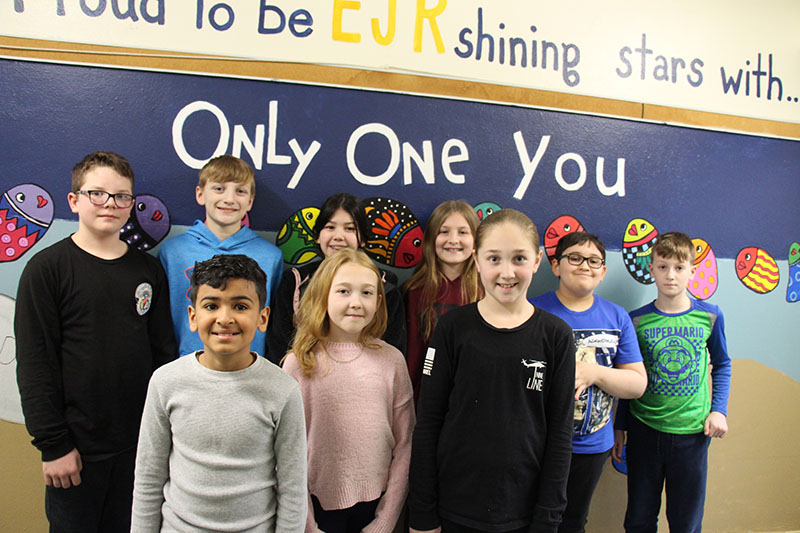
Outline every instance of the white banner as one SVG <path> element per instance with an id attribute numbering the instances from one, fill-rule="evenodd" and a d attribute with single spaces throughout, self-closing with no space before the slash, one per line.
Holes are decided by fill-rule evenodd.
<path id="1" fill-rule="evenodd" d="M 749 117 L 800 123 L 800 3 L 796 0 L 725 0 L 653 2 L 579 0 L 554 2 L 518 0 L 223 0 L 0 0 L 0 35 L 291 62 L 322 64 L 426 74 Z"/>

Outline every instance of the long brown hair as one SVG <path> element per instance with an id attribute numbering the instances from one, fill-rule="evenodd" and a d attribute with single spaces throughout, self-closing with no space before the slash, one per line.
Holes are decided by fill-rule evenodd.
<path id="1" fill-rule="evenodd" d="M 444 276 L 435 249 L 435 242 L 440 228 L 449 215 L 456 213 L 461 214 L 467 222 L 474 240 L 476 238 L 479 221 L 474 209 L 466 202 L 462 200 L 450 200 L 439 204 L 434 210 L 429 218 L 424 234 L 422 252 L 422 259 L 411 276 L 403 286 L 405 291 L 422 288 L 421 295 L 422 312 L 420 316 L 424 340 L 430 338 L 437 321 L 437 316 L 434 310 L 435 301 L 444 280 Z M 482 296 L 482 290 L 474 260 L 471 258 L 466 260 L 461 273 L 461 301 L 462 305 L 476 301 Z"/>
<path id="2" fill-rule="evenodd" d="M 385 291 L 380 272 L 366 254 L 360 250 L 342 249 L 328 258 L 324 259 L 310 281 L 307 289 L 301 298 L 298 310 L 294 318 L 297 329 L 291 349 L 304 373 L 310 377 L 315 371 L 317 364 L 317 357 L 314 352 L 316 346 L 330 334 L 330 319 L 328 315 L 328 296 L 336 273 L 341 266 L 347 263 L 355 263 L 368 269 L 376 275 L 378 281 L 377 288 L 378 304 L 374 318 L 360 333 L 358 341 L 366 347 L 376 348 L 375 339 L 380 339 L 384 334 L 387 323 L 387 314 L 385 300 Z"/>

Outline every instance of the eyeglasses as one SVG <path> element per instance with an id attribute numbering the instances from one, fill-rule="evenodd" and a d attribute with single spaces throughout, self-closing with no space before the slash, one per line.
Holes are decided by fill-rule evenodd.
<path id="1" fill-rule="evenodd" d="M 599 269 L 605 264 L 605 260 L 597 256 L 585 257 L 579 254 L 570 254 L 566 255 L 563 255 L 558 258 L 559 261 L 564 258 L 566 258 L 569 264 L 575 266 L 579 266 L 585 261 L 591 269 Z"/>
<path id="2" fill-rule="evenodd" d="M 92 204 L 102 206 L 106 204 L 109 198 L 113 198 L 115 206 L 119 208 L 127 208 L 131 206 L 135 197 L 126 193 L 113 193 L 115 194 L 100 190 L 80 190 L 75 193 L 78 194 L 86 194 Z"/>

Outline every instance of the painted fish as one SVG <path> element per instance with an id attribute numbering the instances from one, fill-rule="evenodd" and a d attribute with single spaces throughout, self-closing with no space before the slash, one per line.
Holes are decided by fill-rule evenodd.
<path id="1" fill-rule="evenodd" d="M 51 196 L 45 189 L 35 184 L 28 183 L 15 186 L 6 191 L 0 199 L 0 262 L 15 261 L 40 240 L 49 228 L 54 216 L 54 208 Z"/>
<path id="2" fill-rule="evenodd" d="M 695 257 L 694 264 L 696 268 L 695 275 L 688 285 L 689 292 L 696 298 L 702 300 L 710 298 L 716 290 L 718 285 L 718 270 L 716 258 L 712 248 L 705 240 L 699 238 L 695 238 L 691 240 L 695 248 Z"/>
<path id="3" fill-rule="evenodd" d="M 314 237 L 313 229 L 320 211 L 318 208 L 312 206 L 303 208 L 293 213 L 282 226 L 277 236 L 276 245 L 280 248 L 286 263 L 300 265 L 308 262 L 321 254 Z"/>
<path id="4" fill-rule="evenodd" d="M 796 242 L 793 242 L 790 247 L 788 256 L 789 270 L 789 278 L 786 297 L 787 302 L 793 303 L 799 301 L 800 301 L 800 243 Z"/>
<path id="5" fill-rule="evenodd" d="M 760 294 L 765 294 L 775 289 L 779 282 L 780 278 L 779 270 L 777 264 L 771 255 L 762 249 L 755 247 L 746 247 L 739 251 L 735 263 L 737 276 L 746 287 Z"/>
<path id="6" fill-rule="evenodd" d="M 129 219 L 120 231 L 120 238 L 129 244 L 143 251 L 147 251 L 153 248 L 165 238 L 169 232 L 171 226 L 169 213 L 164 203 L 157 196 L 145 194 L 136 196 Z"/>
<path id="7" fill-rule="evenodd" d="M 653 284 L 654 280 L 649 271 L 649 266 L 652 261 L 652 247 L 658 239 L 658 232 L 652 223 L 642 218 L 635 218 L 627 224 L 623 240 L 622 252 L 624 264 L 629 274 L 637 281 L 643 284 Z"/>
<path id="8" fill-rule="evenodd" d="M 570 215 L 561 215 L 552 221 L 545 230 L 543 241 L 545 248 L 545 253 L 551 262 L 554 258 L 556 248 L 559 240 L 566 234 L 574 232 L 583 232 L 585 230 L 581 223 L 574 217 Z"/>
<path id="9" fill-rule="evenodd" d="M 501 210 L 501 206 L 493 202 L 482 202 L 474 206 L 474 209 L 478 217 L 481 221 L 488 216 L 494 212 Z"/>
<path id="10" fill-rule="evenodd" d="M 365 245 L 365 251 L 377 261 L 387 265 L 402 268 L 409 268 L 414 266 L 421 260 L 423 232 L 416 218 L 406 205 L 398 201 L 387 198 L 374 197 L 363 200 L 362 206 L 367 216 L 369 231 Z"/>
<path id="11" fill-rule="evenodd" d="M 23 415 L 16 377 L 16 344 L 13 326 L 14 319 L 15 299 L 0 293 L 0 419 L 19 424 L 24 424 Z"/>

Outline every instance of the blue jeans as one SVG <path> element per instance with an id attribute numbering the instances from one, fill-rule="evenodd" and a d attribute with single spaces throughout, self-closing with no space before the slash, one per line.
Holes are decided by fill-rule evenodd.
<path id="1" fill-rule="evenodd" d="M 52 533 L 121 532 L 130 530 L 135 458 L 135 451 L 131 450 L 101 461 L 84 461 L 81 473 L 81 484 L 66 489 L 47 486 L 45 492 L 45 509 Z"/>
<path id="2" fill-rule="evenodd" d="M 648 533 L 657 531 L 662 491 L 666 481 L 667 519 L 671 531 L 686 533 L 700 532 L 702 528 L 708 464 L 707 458 L 710 438 L 701 433 L 683 435 L 664 433 L 651 428 L 629 414 L 628 419 L 627 459 L 628 469 L 628 502 L 624 525 L 626 533 Z"/>

